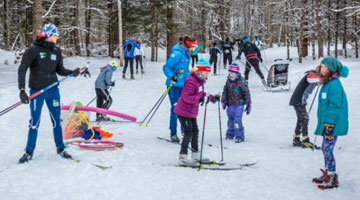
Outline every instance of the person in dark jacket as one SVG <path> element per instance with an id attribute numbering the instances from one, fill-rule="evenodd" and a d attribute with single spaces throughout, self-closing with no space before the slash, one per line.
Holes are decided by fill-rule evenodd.
<path id="1" fill-rule="evenodd" d="M 122 78 L 125 79 L 126 79 L 126 74 L 128 63 L 130 63 L 130 67 L 131 79 L 134 79 L 134 71 L 133 67 L 135 54 L 135 48 L 140 48 L 138 44 L 133 40 L 136 39 L 132 36 L 130 36 L 130 39 L 126 41 L 123 45 L 124 50 L 125 50 L 124 54 L 125 60 L 125 65 L 123 70 L 123 74 Z"/>
<path id="2" fill-rule="evenodd" d="M 24 54 L 18 70 L 18 84 L 20 91 L 20 98 L 22 103 L 29 104 L 29 99 L 27 94 L 25 91 L 25 79 L 27 70 L 30 68 L 29 86 L 31 95 L 58 81 L 56 73 L 62 76 L 67 76 L 71 74 L 75 77 L 79 75 L 81 69 L 69 70 L 64 68 L 63 63 L 62 52 L 60 48 L 56 46 L 59 33 L 57 28 L 52 22 L 44 25 L 33 44 L 33 46 L 27 49 Z M 60 113 L 60 96 L 58 87 L 54 87 L 46 92 L 30 100 L 30 109 L 31 117 L 29 127 L 27 144 L 25 150 L 25 154 L 20 158 L 19 163 L 23 163 L 32 159 L 36 144 L 38 129 L 40 124 L 41 112 L 42 107 L 45 101 L 50 113 L 51 119 L 53 126 L 53 133 L 58 155 L 67 159 L 72 159 L 71 155 L 64 151 L 65 147 L 63 142 Z"/>
<path id="3" fill-rule="evenodd" d="M 222 52 L 219 47 L 218 47 L 216 42 L 214 42 L 212 47 L 211 47 L 209 51 L 210 57 L 210 64 L 211 66 L 214 62 L 214 75 L 216 75 L 217 65 L 217 61 L 218 59 L 217 54 L 221 54 Z"/>
<path id="4" fill-rule="evenodd" d="M 95 88 L 97 100 L 97 107 L 100 108 L 109 109 L 112 104 L 112 98 L 108 89 L 115 86 L 115 82 L 112 79 L 113 72 L 116 71 L 117 67 L 117 62 L 113 59 L 111 62 L 100 69 L 100 73 L 97 78 L 95 82 Z M 105 114 L 96 113 L 96 121 L 108 121 L 111 119 L 104 115 Z"/>
<path id="5" fill-rule="evenodd" d="M 227 108 L 228 122 L 228 129 L 226 133 L 226 140 L 233 140 L 235 136 L 235 143 L 240 143 L 245 141 L 244 128 L 242 121 L 243 112 L 245 111 L 247 115 L 250 114 L 251 108 L 251 101 L 250 92 L 246 82 L 245 82 L 240 73 L 240 68 L 235 62 L 228 67 L 229 74 L 223 90 L 221 103 L 222 102 L 223 109 Z"/>
<path id="6" fill-rule="evenodd" d="M 224 42 L 223 40 L 221 44 L 223 55 L 223 59 L 224 69 L 226 69 L 226 65 L 228 62 L 229 66 L 232 62 L 232 50 L 234 49 L 233 47 L 234 43 L 230 42 L 230 39 L 228 38 L 226 38 Z"/>
<path id="7" fill-rule="evenodd" d="M 313 148 L 313 144 L 310 141 L 308 134 L 308 128 L 309 116 L 306 107 L 308 98 L 316 86 L 319 81 L 317 74 L 316 76 L 316 71 L 312 70 L 305 73 L 305 75 L 300 81 L 294 91 L 291 97 L 290 102 L 290 106 L 294 107 L 297 117 L 297 121 L 295 130 L 295 134 L 293 138 L 293 146 L 301 146 L 305 148 Z M 300 140 L 300 135 L 302 135 L 302 140 Z"/>
<path id="8" fill-rule="evenodd" d="M 252 43 L 249 42 L 249 38 L 248 37 L 244 37 L 243 40 L 243 48 L 239 50 L 238 54 L 236 58 L 240 60 L 242 52 L 243 54 L 243 51 L 246 57 L 246 62 L 245 77 L 245 81 L 249 82 L 248 81 L 250 71 L 252 66 L 255 70 L 261 79 L 263 84 L 263 85 L 267 86 L 264 76 L 261 71 L 259 67 L 259 61 L 263 61 L 261 57 L 261 55 L 260 51 L 256 45 Z"/>

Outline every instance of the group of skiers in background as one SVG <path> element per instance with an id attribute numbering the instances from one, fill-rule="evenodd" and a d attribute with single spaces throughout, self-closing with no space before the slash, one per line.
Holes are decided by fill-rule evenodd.
<path id="1" fill-rule="evenodd" d="M 203 58 L 198 59 L 198 54 L 203 48 L 194 37 L 184 36 L 172 49 L 169 57 L 163 67 L 163 72 L 166 77 L 166 86 L 170 101 L 170 138 L 172 142 L 181 143 L 177 133 L 177 119 L 180 123 L 183 136 L 179 157 L 179 165 L 193 165 L 200 162 L 200 152 L 198 146 L 199 129 L 197 122 L 199 106 L 209 103 L 221 103 L 222 107 L 227 113 L 228 118 L 227 129 L 225 138 L 240 143 L 245 141 L 244 126 L 242 122 L 243 113 L 251 114 L 252 102 L 248 83 L 248 76 L 252 66 L 264 83 L 264 77 L 259 68 L 259 64 L 262 60 L 261 53 L 256 45 L 258 39 L 252 44 L 247 36 L 242 39 L 237 59 L 244 53 L 246 58 L 245 78 L 241 75 L 239 65 L 232 62 L 232 52 L 234 44 L 228 38 L 221 42 L 221 48 L 215 42 L 210 49 L 210 60 Z M 306 100 L 314 89 L 322 85 L 318 99 L 318 122 L 315 134 L 323 137 L 322 147 L 325 163 L 322 177 L 312 179 L 322 189 L 338 187 L 339 184 L 335 168 L 335 160 L 333 152 L 338 136 L 346 135 L 348 130 L 348 116 L 347 99 L 339 78 L 348 76 L 350 70 L 334 57 L 325 57 L 316 70 L 307 72 L 296 88 L 290 100 L 290 105 L 294 106 L 298 119 L 293 140 L 293 146 L 314 147 L 308 136 L 308 125 L 309 117 L 306 107 Z M 23 163 L 32 159 L 36 144 L 37 134 L 40 122 L 41 109 L 45 101 L 50 112 L 57 152 L 62 158 L 73 159 L 65 150 L 60 123 L 60 98 L 59 89 L 55 87 L 35 99 L 29 99 L 25 90 L 25 80 L 26 72 L 30 67 L 30 77 L 29 82 L 30 94 L 33 94 L 58 81 L 57 74 L 63 76 L 77 76 L 83 73 L 80 68 L 69 70 L 64 68 L 61 50 L 55 46 L 59 35 L 57 27 L 53 24 L 49 23 L 42 28 L 32 46 L 25 51 L 18 72 L 18 78 L 21 103 L 30 103 L 31 117 L 25 153 L 18 162 Z M 97 99 L 97 106 L 108 109 L 111 105 L 112 99 L 108 90 L 116 84 L 112 79 L 113 72 L 119 67 L 115 60 L 100 68 L 100 73 L 95 83 L 95 88 Z M 209 78 L 211 71 L 211 65 L 214 64 L 214 75 L 216 73 L 217 54 L 223 53 L 225 67 L 228 63 L 228 75 L 221 95 L 213 95 L 205 92 L 204 85 Z M 125 65 L 123 71 L 123 78 L 126 78 L 125 74 L 129 62 L 130 66 L 131 79 L 134 78 L 133 64 L 134 58 L 140 63 L 141 73 L 144 73 L 141 60 L 144 56 L 140 43 L 135 41 L 133 36 L 123 44 L 125 52 Z M 107 120 L 106 116 L 97 114 L 97 120 Z M 188 148 L 191 142 L 191 158 L 188 157 Z M 190 69 L 190 60 L 194 61 Z"/>

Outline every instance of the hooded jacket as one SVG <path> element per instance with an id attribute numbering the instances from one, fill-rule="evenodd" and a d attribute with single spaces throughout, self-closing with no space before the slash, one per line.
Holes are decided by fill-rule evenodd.
<path id="1" fill-rule="evenodd" d="M 167 78 L 166 80 L 166 84 L 168 87 L 171 83 L 171 77 L 175 76 L 176 74 L 177 78 L 177 82 L 174 85 L 174 87 L 178 87 L 182 88 L 185 82 L 185 81 L 189 76 L 189 70 L 190 58 L 188 54 L 188 49 L 184 47 L 185 46 L 181 43 L 177 43 L 172 49 L 172 51 L 167 61 L 163 67 L 163 72 Z"/>
<path id="2" fill-rule="evenodd" d="M 20 65 L 18 69 L 18 85 L 19 89 L 25 89 L 25 79 L 28 68 L 30 68 L 29 87 L 33 89 L 39 90 L 44 88 L 53 83 L 58 81 L 57 74 L 64 76 L 66 76 L 72 73 L 72 70 L 65 69 L 63 65 L 62 51 L 59 47 L 55 46 L 55 44 L 41 39 L 37 39 L 33 42 L 33 46 L 27 49 L 24 54 Z"/>

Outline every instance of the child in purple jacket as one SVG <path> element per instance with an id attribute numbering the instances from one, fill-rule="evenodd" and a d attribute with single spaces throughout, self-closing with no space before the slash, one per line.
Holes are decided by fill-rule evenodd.
<path id="1" fill-rule="evenodd" d="M 204 83 L 206 82 L 208 75 L 211 71 L 211 67 L 210 62 L 204 59 L 200 59 L 197 64 L 197 68 L 196 72 L 191 74 L 187 80 L 186 80 L 182 90 L 180 98 L 175 108 L 175 113 L 176 113 L 181 124 L 184 129 L 184 137 L 182 141 L 181 148 L 179 156 L 179 165 L 193 165 L 197 164 L 200 160 L 200 154 L 198 146 L 198 139 L 199 131 L 196 118 L 198 114 L 199 107 L 199 103 L 207 102 L 210 101 L 214 103 L 220 100 L 220 96 L 207 95 L 204 91 Z M 191 139 L 191 148 L 192 152 L 191 161 L 187 156 L 189 143 Z M 204 158 L 201 160 L 205 160 Z"/>
<path id="2" fill-rule="evenodd" d="M 222 94 L 222 98 L 221 102 L 224 110 L 225 110 L 227 106 L 228 124 L 228 129 L 226 133 L 226 140 L 233 140 L 235 136 L 235 143 L 244 142 L 245 138 L 244 133 L 244 128 L 242 122 L 242 117 L 244 110 L 248 116 L 250 114 L 251 108 L 251 101 L 250 92 L 247 84 L 239 72 L 240 68 L 237 63 L 233 63 L 228 67 L 229 74 Z"/>

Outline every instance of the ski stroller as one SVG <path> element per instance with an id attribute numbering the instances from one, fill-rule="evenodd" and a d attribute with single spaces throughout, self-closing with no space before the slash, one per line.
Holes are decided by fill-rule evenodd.
<path id="1" fill-rule="evenodd" d="M 270 68 L 268 72 L 267 81 L 267 91 L 275 92 L 288 91 L 290 90 L 290 84 L 291 84 L 288 80 L 288 71 L 289 63 L 286 61 L 281 60 L 283 59 L 275 59 L 273 64 Z"/>

